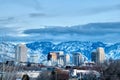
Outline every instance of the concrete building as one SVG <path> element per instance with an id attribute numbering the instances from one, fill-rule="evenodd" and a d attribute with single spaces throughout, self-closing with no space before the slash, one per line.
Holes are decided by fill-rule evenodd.
<path id="1" fill-rule="evenodd" d="M 91 53 L 91 61 L 92 61 L 96 63 L 97 61 L 97 52 L 95 51 Z"/>
<path id="2" fill-rule="evenodd" d="M 73 53 L 73 63 L 75 66 L 79 66 L 84 62 L 83 55 L 81 53 L 77 52 L 75 53 Z"/>
<path id="3" fill-rule="evenodd" d="M 14 52 L 16 52 L 15 57 L 15 62 L 19 63 L 22 62 L 22 63 L 27 62 L 27 49 L 26 45 L 22 44 L 18 44 L 16 47 L 16 51 Z"/>
<path id="4" fill-rule="evenodd" d="M 65 55 L 64 56 L 64 65 L 69 65 L 70 63 L 70 56 L 71 55 L 67 54 Z"/>
<path id="5" fill-rule="evenodd" d="M 96 62 L 99 63 L 103 63 L 105 59 L 105 55 L 104 48 L 100 47 L 98 47 L 96 53 L 97 51 L 96 58 Z"/>
<path id="6" fill-rule="evenodd" d="M 48 53 L 48 54 L 47 58 L 49 62 L 49 60 L 53 61 L 57 61 L 57 56 L 56 52 L 52 52 Z"/>
<path id="7" fill-rule="evenodd" d="M 74 70 L 70 72 L 70 73 L 72 77 L 76 77 L 77 79 L 74 80 L 99 80 L 100 76 L 100 73 L 94 70 L 82 70 L 72 69 Z M 93 77 L 92 78 L 92 76 L 93 76 Z M 94 78 L 94 76 L 95 76 L 95 77 Z"/>
<path id="8" fill-rule="evenodd" d="M 64 64 L 64 52 L 62 51 L 56 51 L 48 53 L 48 54 L 47 58 L 49 62 L 50 61 L 54 64 L 63 66 Z"/>
<path id="9" fill-rule="evenodd" d="M 59 57 L 57 61 L 59 62 L 57 64 L 61 66 L 64 66 L 64 55 L 59 55 Z"/>
<path id="10" fill-rule="evenodd" d="M 62 51 L 58 51 L 57 53 L 56 51 L 57 57 L 57 64 L 61 66 L 65 65 L 64 64 L 64 52 Z"/>
<path id="11" fill-rule="evenodd" d="M 83 65 L 82 63 L 82 67 L 91 67 L 95 66 L 95 62 L 93 62 L 85 61 Z"/>
<path id="12" fill-rule="evenodd" d="M 96 63 L 103 63 L 105 59 L 105 55 L 104 48 L 100 47 L 98 47 L 96 51 L 92 52 L 91 57 L 91 61 L 94 61 Z"/>

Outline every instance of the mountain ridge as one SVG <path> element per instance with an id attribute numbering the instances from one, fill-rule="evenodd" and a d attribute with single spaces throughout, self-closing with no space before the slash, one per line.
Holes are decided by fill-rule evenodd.
<path id="1" fill-rule="evenodd" d="M 40 62 L 44 60 L 44 61 L 47 60 L 47 54 L 51 51 L 64 51 L 65 54 L 68 54 L 66 53 L 70 54 L 71 57 L 73 53 L 76 52 L 81 52 L 83 56 L 87 58 L 87 60 L 91 60 L 91 55 L 92 51 L 96 50 L 99 47 L 103 47 L 105 51 L 106 55 L 106 59 L 112 58 L 113 59 L 120 59 L 120 43 L 110 44 L 105 43 L 101 42 L 97 42 L 83 41 L 71 41 L 63 42 L 56 44 L 55 44 L 52 42 L 48 42 L 44 41 L 46 42 L 42 41 L 44 42 L 39 41 L 28 43 L 24 44 L 26 45 L 28 49 L 28 54 L 26 55 L 30 56 L 29 55 L 38 53 L 39 55 L 39 60 Z M 15 46 L 17 46 L 13 43 L 0 43 L 0 53 L 4 52 L 3 51 L 3 49 L 4 47 L 6 51 L 6 55 L 8 56 L 12 56 L 14 59 L 15 51 Z M 0 54 L 0 57 L 2 57 L 2 54 Z M 30 57 L 29 58 L 30 60 Z"/>

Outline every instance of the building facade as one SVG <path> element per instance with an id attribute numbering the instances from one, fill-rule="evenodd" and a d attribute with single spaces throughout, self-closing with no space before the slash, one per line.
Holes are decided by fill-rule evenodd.
<path id="1" fill-rule="evenodd" d="M 64 56 L 64 65 L 69 65 L 70 63 L 70 56 L 71 55 L 67 54 L 65 55 Z"/>
<path id="2" fill-rule="evenodd" d="M 97 56 L 96 58 L 97 52 L 95 51 L 94 50 L 91 54 L 91 61 L 95 62 L 96 64 L 97 60 Z"/>
<path id="3" fill-rule="evenodd" d="M 104 48 L 100 47 L 98 47 L 96 51 L 92 52 L 91 56 L 91 60 L 95 62 L 96 63 L 103 63 L 105 60 L 105 55 Z"/>
<path id="4" fill-rule="evenodd" d="M 76 66 L 80 66 L 82 64 L 84 60 L 83 59 L 83 55 L 81 53 L 77 52 L 78 53 L 73 53 L 73 64 Z"/>
<path id="5" fill-rule="evenodd" d="M 105 59 L 105 55 L 104 48 L 100 47 L 98 47 L 96 52 L 97 52 L 96 58 L 96 62 L 99 63 L 103 63 Z"/>
<path id="6" fill-rule="evenodd" d="M 15 57 L 15 62 L 19 63 L 22 62 L 22 63 L 27 62 L 27 49 L 26 45 L 22 44 L 18 44 L 16 47 L 16 51 L 14 52 L 16 52 Z"/>
<path id="7" fill-rule="evenodd" d="M 56 52 L 51 52 L 47 54 L 49 55 L 47 57 L 48 61 L 50 60 L 54 62 L 55 61 L 57 60 L 57 56 Z"/>
<path id="8" fill-rule="evenodd" d="M 49 62 L 50 61 L 54 64 L 63 66 L 64 64 L 64 52 L 62 51 L 56 51 L 48 53 L 48 54 L 47 58 Z"/>

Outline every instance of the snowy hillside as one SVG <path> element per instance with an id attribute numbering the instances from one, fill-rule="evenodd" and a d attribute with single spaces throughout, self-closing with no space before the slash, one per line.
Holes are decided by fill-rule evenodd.
<path id="1" fill-rule="evenodd" d="M 15 45 L 11 43 L 3 42 L 1 43 L 0 44 L 0 61 L 13 60 L 14 60 L 15 52 Z"/>
<path id="2" fill-rule="evenodd" d="M 84 56 L 88 58 L 89 61 L 91 58 L 91 52 L 97 48 L 98 47 L 103 47 L 105 49 L 106 55 L 106 59 L 112 58 L 115 59 L 120 59 L 120 43 L 112 44 L 107 44 L 100 42 L 91 42 L 87 41 L 89 42 L 73 41 L 69 41 L 67 42 L 62 42 L 58 44 L 54 44 L 51 42 L 36 42 L 26 43 L 26 45 L 28 48 L 28 57 L 30 61 L 30 55 L 35 54 L 39 54 L 39 62 L 41 62 L 46 61 L 47 57 L 46 57 L 49 52 L 52 51 L 64 51 L 65 54 L 68 53 L 71 55 L 75 52 L 81 52 Z M 15 51 L 15 44 L 11 43 L 0 43 L 0 61 L 3 61 L 3 57 L 7 59 L 14 59 Z"/>
<path id="3" fill-rule="evenodd" d="M 80 52 L 90 60 L 91 58 L 91 52 L 97 48 L 98 47 L 103 47 L 105 49 L 106 55 L 106 59 L 112 58 L 115 59 L 119 59 L 120 57 L 120 43 L 112 44 L 107 44 L 100 42 L 91 42 L 87 41 L 89 42 L 74 41 L 70 41 L 66 42 L 62 42 L 58 44 L 56 44 L 56 45 L 50 42 L 35 42 L 27 44 L 26 44 L 29 49 L 34 52 L 34 51 L 38 51 L 40 53 L 45 55 L 48 54 L 49 51 L 64 51 L 65 55 L 67 53 L 73 54 L 73 52 Z"/>

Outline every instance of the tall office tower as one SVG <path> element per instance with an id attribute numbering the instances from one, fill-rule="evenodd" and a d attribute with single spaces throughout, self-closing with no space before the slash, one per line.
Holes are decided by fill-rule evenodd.
<path id="1" fill-rule="evenodd" d="M 15 58 L 17 63 L 23 62 L 27 62 L 27 49 L 26 45 L 22 44 L 18 44 L 16 47 L 16 51 Z"/>
<path id="2" fill-rule="evenodd" d="M 50 61 L 52 57 L 51 53 L 48 53 L 47 58 L 48 61 Z"/>
<path id="3" fill-rule="evenodd" d="M 47 55 L 48 61 L 52 61 L 53 65 L 55 63 L 58 65 L 64 65 L 64 53 L 61 51 L 56 51 L 48 53 L 48 57 Z"/>
<path id="4" fill-rule="evenodd" d="M 83 62 L 84 61 L 83 57 L 81 53 L 77 52 L 78 53 L 73 53 L 73 64 L 76 66 L 80 66 Z"/>
<path id="5" fill-rule="evenodd" d="M 57 62 L 58 60 L 57 64 L 61 66 L 64 66 L 64 55 L 59 55 L 58 59 Z"/>
<path id="6" fill-rule="evenodd" d="M 98 48 L 97 48 L 96 61 L 98 63 L 103 63 L 105 59 L 105 55 L 104 48 L 100 47 Z"/>
<path id="7" fill-rule="evenodd" d="M 56 52 L 57 56 L 57 64 L 63 66 L 64 64 L 64 52 L 62 51 L 58 51 Z"/>
<path id="8" fill-rule="evenodd" d="M 64 56 L 64 65 L 66 65 L 70 64 L 70 56 L 71 55 L 67 54 L 65 55 Z"/>
<path id="9" fill-rule="evenodd" d="M 96 64 L 97 60 L 96 62 L 97 59 L 96 58 L 97 52 L 95 51 L 94 50 L 91 54 L 91 61 L 95 62 Z"/>
<path id="10" fill-rule="evenodd" d="M 48 57 L 47 55 L 48 58 L 48 62 L 50 60 L 54 62 L 57 61 L 57 56 L 56 52 L 52 52 L 48 53 Z"/>

